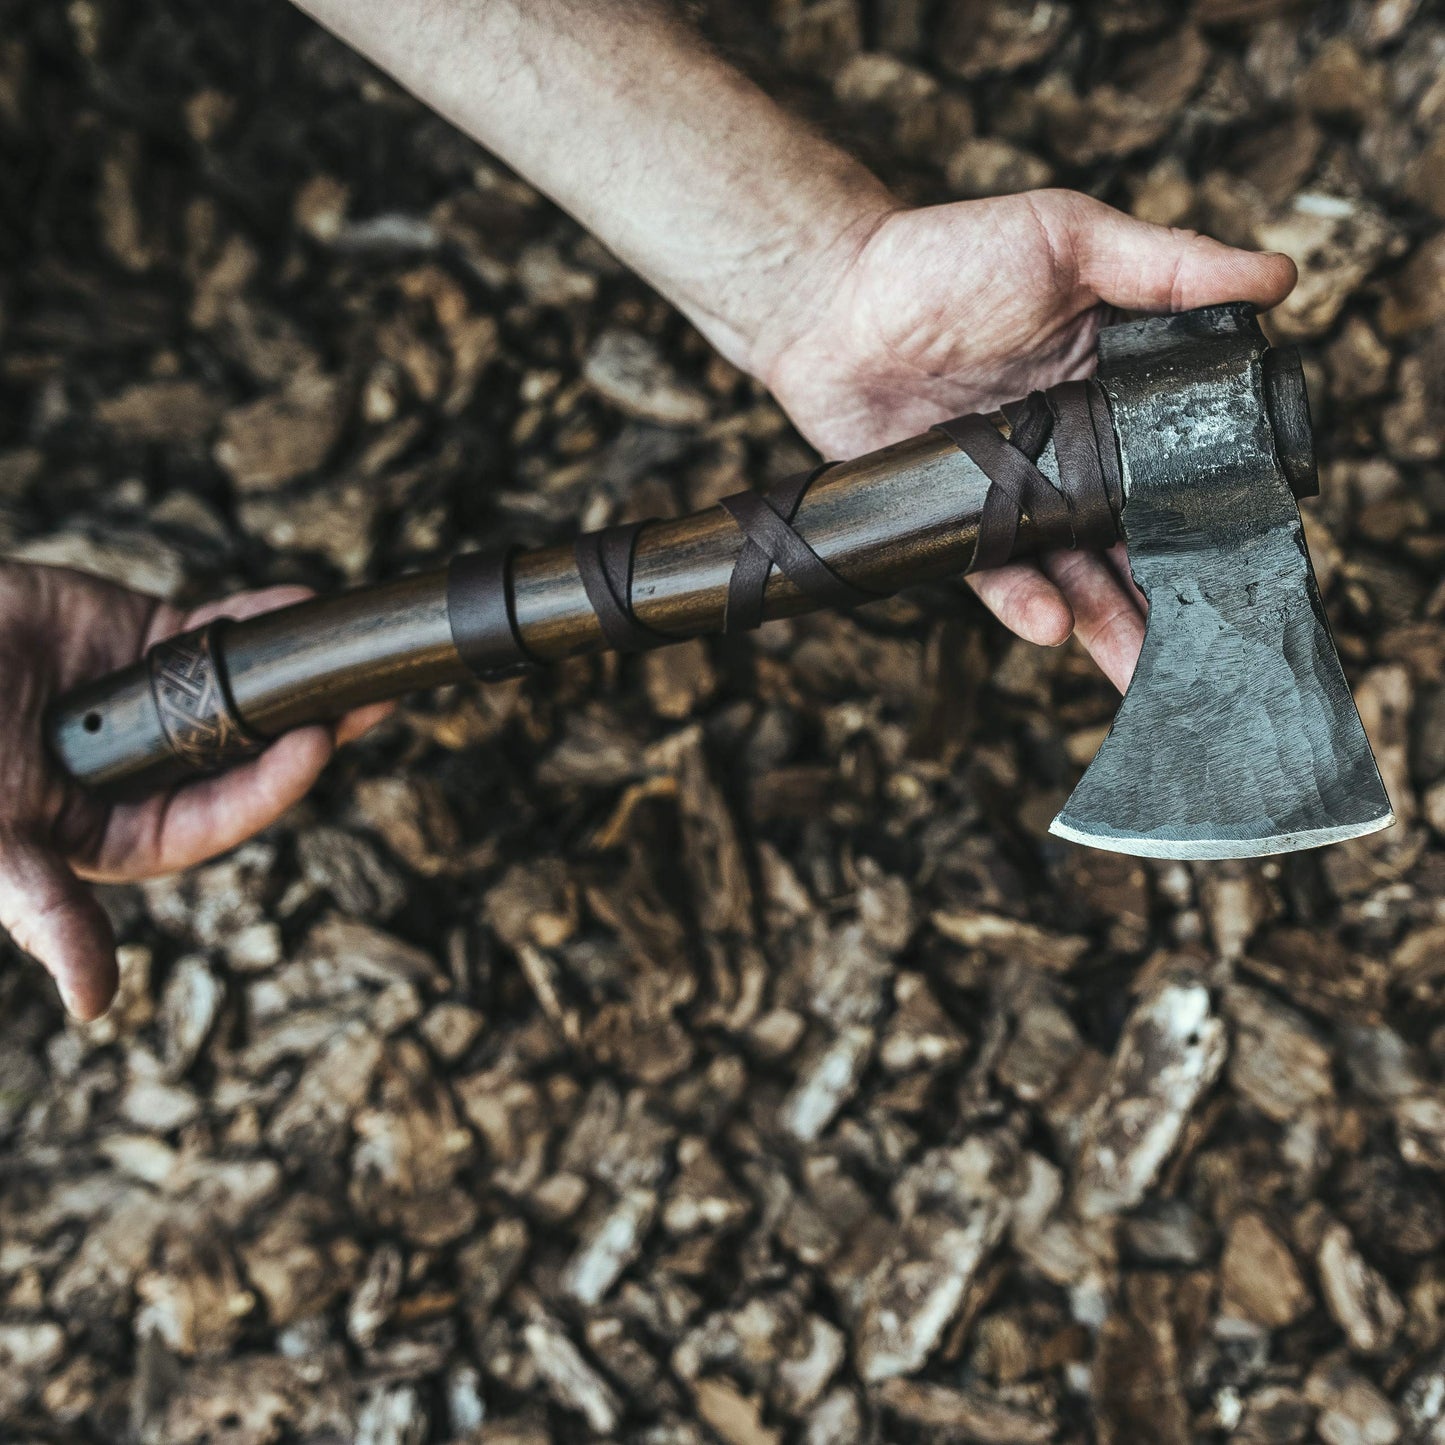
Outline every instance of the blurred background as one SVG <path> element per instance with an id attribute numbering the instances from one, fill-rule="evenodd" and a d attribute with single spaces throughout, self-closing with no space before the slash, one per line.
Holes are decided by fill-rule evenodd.
<path id="1" fill-rule="evenodd" d="M 1416 0 L 810 0 L 695 6 L 718 45 L 917 203 L 1070 185 L 1152 220 L 1294 255 L 1303 282 L 1268 327 L 1307 348 L 1324 482 L 1307 524 L 1331 620 L 1401 824 L 1364 842 L 1252 865 L 1154 864 L 1071 848 L 1044 831 L 1117 705 L 1081 651 L 1018 644 L 968 601 L 920 598 L 424 698 L 335 762 L 312 799 L 261 839 L 191 876 L 104 893 L 124 946 L 121 1001 L 99 1024 L 68 1025 L 38 969 L 0 951 L 0 1439 L 114 1444 L 637 1440 L 662 1445 L 912 1441 L 1436 1445 L 1445 1440 L 1445 590 L 1445 285 L 1445 8 Z M 541 544 L 608 521 L 683 511 L 810 462 L 772 402 L 540 196 L 278 0 L 201 7 L 170 0 L 0 3 L 0 550 L 190 601 L 279 580 L 332 588 L 430 564 L 482 539 Z"/>

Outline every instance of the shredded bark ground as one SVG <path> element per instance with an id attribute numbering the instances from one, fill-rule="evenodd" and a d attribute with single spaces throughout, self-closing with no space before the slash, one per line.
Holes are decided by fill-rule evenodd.
<path id="1" fill-rule="evenodd" d="M 7 1441 L 238 1445 L 622 1439 L 661 1445 L 906 1441 L 1438 1445 L 1445 1437 L 1445 591 L 1445 15 L 1438 3 L 1112 0 L 754 0 L 709 8 L 717 39 L 919 202 L 1071 184 L 1152 219 L 1294 254 L 1305 278 L 1270 326 L 1308 345 L 1325 479 L 1308 521 L 1327 605 L 1402 824 L 1361 843 L 1253 866 L 1146 864 L 1051 842 L 1044 828 L 1103 733 L 1115 701 L 1080 652 L 1013 644 L 969 602 L 940 593 L 418 701 L 334 765 L 314 798 L 265 837 L 191 876 L 105 895 L 125 947 L 121 1002 L 94 1027 L 67 1026 L 39 972 L 9 956 L 0 972 L 0 1433 Z M 0 548 L 192 599 L 267 580 L 332 587 L 431 563 L 479 539 L 545 543 L 587 526 L 694 507 L 810 463 L 774 406 L 562 215 L 284 5 L 76 0 L 8 7 L 0 33 Z"/>

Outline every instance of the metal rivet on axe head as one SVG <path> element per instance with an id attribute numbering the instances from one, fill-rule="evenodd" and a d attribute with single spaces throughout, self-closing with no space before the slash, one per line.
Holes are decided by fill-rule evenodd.
<path id="1" fill-rule="evenodd" d="M 1336 842 L 1377 831 L 1393 822 L 1391 807 L 1343 674 L 1311 568 L 1296 498 L 1318 490 L 1308 407 L 1297 355 L 1271 351 L 1250 306 L 1237 304 L 1125 323 L 1101 333 L 1099 375 L 1116 425 L 1125 497 L 1122 519 L 1132 574 L 1151 605 L 1141 657 L 1112 729 L 1050 831 L 1077 842 L 1135 855 L 1195 859 L 1259 856 Z"/>

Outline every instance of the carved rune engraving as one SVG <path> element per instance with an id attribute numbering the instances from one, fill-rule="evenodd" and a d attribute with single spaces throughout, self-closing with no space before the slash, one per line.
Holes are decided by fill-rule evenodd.
<path id="1" fill-rule="evenodd" d="M 212 644 L 212 627 L 161 642 L 149 654 L 151 683 L 160 721 L 175 754 L 198 771 L 211 772 L 261 751 L 262 743 L 248 731 L 232 709 L 219 680 Z"/>

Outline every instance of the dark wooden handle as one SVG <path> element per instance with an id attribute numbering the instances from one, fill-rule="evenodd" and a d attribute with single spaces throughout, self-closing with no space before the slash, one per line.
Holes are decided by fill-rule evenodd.
<path id="1" fill-rule="evenodd" d="M 519 653 L 537 664 L 604 648 L 607 642 L 570 544 L 514 554 L 504 566 L 463 559 L 446 569 L 296 605 L 261 617 L 228 622 L 162 644 L 143 661 L 62 698 L 49 717 L 49 741 L 59 760 L 76 780 L 113 796 L 134 796 L 233 765 L 289 729 L 335 719 L 357 706 L 493 670 Z M 803 495 L 792 525 L 818 556 L 850 584 L 878 595 L 969 570 L 991 481 L 947 436 L 932 432 L 828 469 Z M 718 506 L 683 518 L 653 522 L 640 532 L 632 556 L 631 609 L 639 624 L 654 633 L 678 639 L 722 629 L 731 575 L 745 540 L 727 510 Z M 764 619 L 796 614 L 817 605 L 779 570 L 773 570 L 763 597 Z M 1062 544 L 1023 515 L 1013 549 L 1017 555 Z M 1041 472 L 1058 478 L 1051 442 L 1037 459 Z"/>

